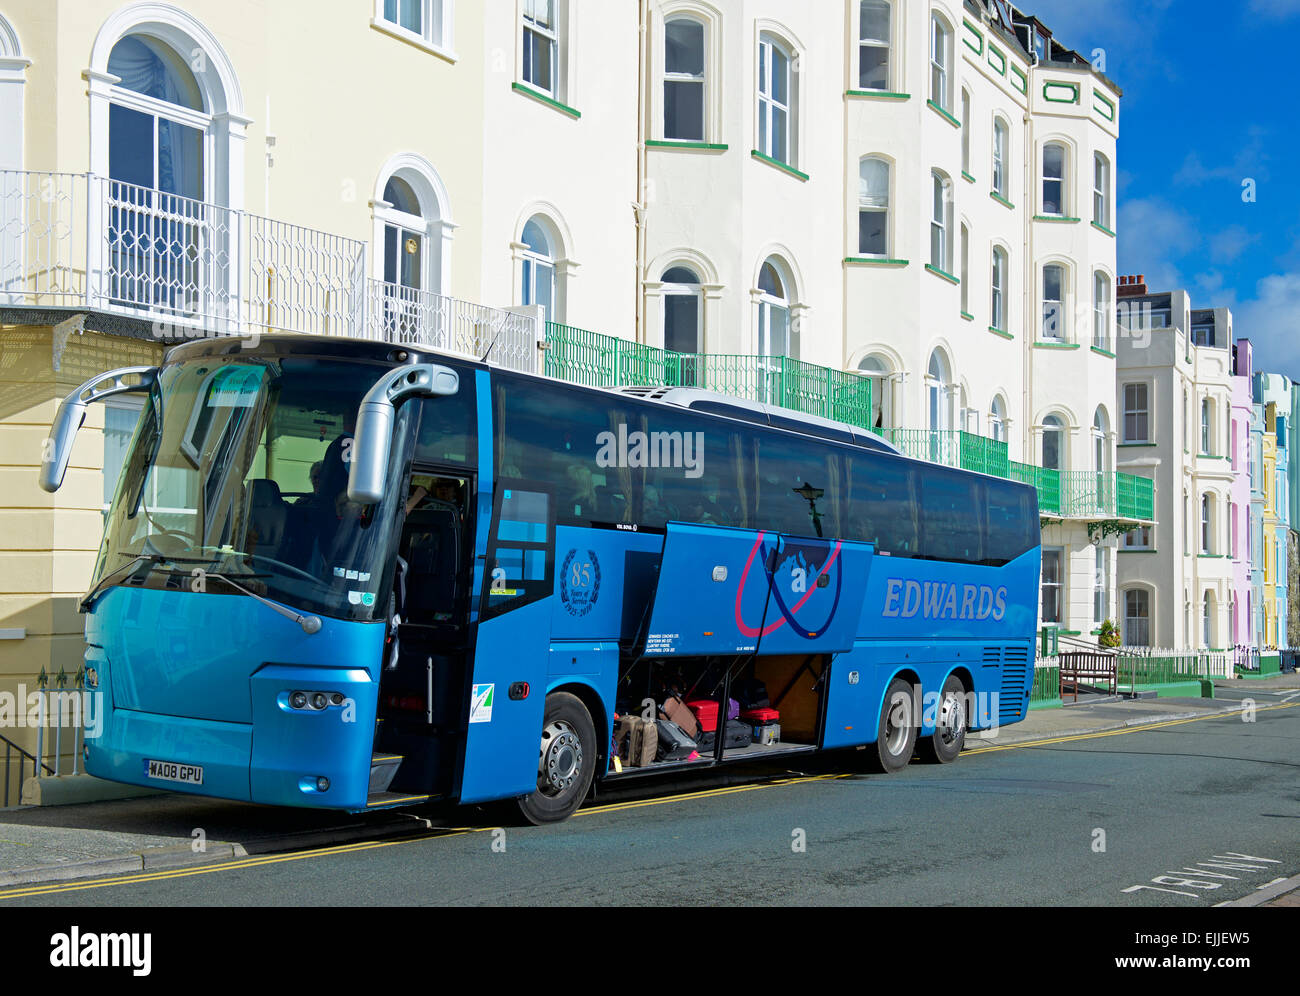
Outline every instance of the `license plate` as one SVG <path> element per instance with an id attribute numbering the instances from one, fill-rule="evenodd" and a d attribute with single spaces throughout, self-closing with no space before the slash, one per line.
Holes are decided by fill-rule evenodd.
<path id="1" fill-rule="evenodd" d="M 203 785 L 203 766 L 192 765 L 175 762 L 155 760 L 144 760 L 144 775 L 151 779 L 168 781 L 194 785 Z"/>

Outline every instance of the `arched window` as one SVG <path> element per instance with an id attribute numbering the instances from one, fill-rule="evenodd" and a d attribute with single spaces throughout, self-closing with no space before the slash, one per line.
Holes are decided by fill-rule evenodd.
<path id="1" fill-rule="evenodd" d="M 871 400 L 872 406 L 871 427 L 881 429 L 895 427 L 892 415 L 891 378 L 892 368 L 887 360 L 877 355 L 871 355 L 860 361 L 858 369 L 867 377 L 871 385 Z"/>
<path id="2" fill-rule="evenodd" d="M 889 0 L 861 0 L 859 11 L 859 52 L 858 85 L 861 89 L 886 91 L 890 90 L 891 15 L 891 5 Z"/>
<path id="3" fill-rule="evenodd" d="M 1006 404 L 1002 397 L 999 395 L 994 398 L 991 406 L 989 419 L 990 437 L 996 441 L 1005 442 L 1007 438 L 1007 428 L 1006 424 L 1007 414 Z"/>
<path id="4" fill-rule="evenodd" d="M 1213 509 L 1213 497 L 1207 492 L 1202 498 L 1201 509 L 1201 552 L 1208 555 L 1213 553 L 1213 523 L 1212 519 Z"/>
<path id="5" fill-rule="evenodd" d="M 555 321 L 556 283 L 556 271 L 553 239 L 542 216 L 534 216 L 523 227 L 522 240 L 525 246 L 523 254 L 521 305 L 540 305 L 544 311 L 545 321 Z"/>
<path id="6" fill-rule="evenodd" d="M 961 133 L 962 171 L 969 176 L 971 167 L 970 154 L 970 130 L 971 108 L 971 94 L 964 86 L 961 92 Z"/>
<path id="7" fill-rule="evenodd" d="M 1094 185 L 1093 198 L 1094 216 L 1093 221 L 1098 225 L 1108 229 L 1111 227 L 1110 192 L 1110 162 L 1102 153 L 1098 152 L 1094 156 Z"/>
<path id="8" fill-rule="evenodd" d="M 797 337 L 793 335 L 790 317 L 791 300 L 789 294 L 789 283 L 784 267 L 776 257 L 769 257 L 762 265 L 759 276 L 758 319 L 757 342 L 759 355 L 797 357 L 798 348 Z"/>
<path id="9" fill-rule="evenodd" d="M 1111 286 L 1109 277 L 1103 271 L 1096 271 L 1094 275 L 1093 290 L 1094 345 L 1103 350 L 1111 351 L 1111 326 L 1113 311 L 1111 304 Z"/>
<path id="10" fill-rule="evenodd" d="M 1124 645 L 1142 648 L 1150 645 L 1150 594 L 1147 590 L 1135 588 L 1124 591 Z"/>
<path id="11" fill-rule="evenodd" d="M 1203 604 L 1203 640 L 1205 648 L 1211 648 L 1214 644 L 1213 634 L 1214 630 L 1214 616 L 1216 609 L 1216 603 L 1213 593 L 1208 590 L 1204 593 Z"/>
<path id="12" fill-rule="evenodd" d="M 1103 406 L 1098 406 L 1095 413 L 1092 430 L 1093 448 L 1093 470 L 1099 473 L 1107 471 L 1110 463 L 1109 456 L 1109 437 L 1110 429 L 1108 416 Z"/>
<path id="13" fill-rule="evenodd" d="M 1053 341 L 1063 341 L 1067 338 L 1065 301 L 1066 287 L 1066 272 L 1064 267 L 1058 264 L 1047 264 L 1042 269 L 1042 318 L 1041 339 Z"/>
<path id="14" fill-rule="evenodd" d="M 950 398 L 952 390 L 952 374 L 946 357 L 941 350 L 935 349 L 931 354 L 927 368 L 926 387 L 929 427 L 933 431 L 942 431 L 950 429 L 952 425 Z"/>
<path id="15" fill-rule="evenodd" d="M 936 11 L 931 14 L 930 35 L 930 100 L 941 109 L 950 114 L 952 110 L 951 79 L 952 75 L 952 32 L 947 23 Z"/>
<path id="16" fill-rule="evenodd" d="M 1201 405 L 1201 424 L 1200 453 L 1209 455 L 1213 453 L 1211 446 L 1212 442 L 1211 434 L 1212 416 L 1210 403 L 1208 399 L 1203 399 Z"/>
<path id="17" fill-rule="evenodd" d="M 195 76 L 179 53 L 154 38 L 129 34 L 114 45 L 108 59 L 108 73 L 121 78 L 110 97 L 107 214 L 110 285 L 109 294 L 114 303 L 187 314 L 200 310 L 199 296 L 218 277 L 199 269 L 208 249 L 202 204 L 208 189 L 205 150 L 209 120 Z"/>
<path id="18" fill-rule="evenodd" d="M 662 284 L 664 324 L 663 334 L 664 348 L 676 352 L 693 354 L 701 352 L 702 296 L 699 277 L 690 267 L 679 265 L 666 269 L 661 276 Z"/>
<path id="19" fill-rule="evenodd" d="M 1008 259 L 1006 250 L 999 246 L 994 246 L 992 253 L 991 284 L 991 310 L 990 323 L 993 328 L 1003 331 L 1007 331 L 1007 315 L 1006 311 L 1007 295 Z"/>
<path id="20" fill-rule="evenodd" d="M 1007 123 L 1000 117 L 994 119 L 993 134 L 993 192 L 1005 200 L 1009 197 L 1009 188 L 1008 184 L 1009 130 Z"/>
<path id="21" fill-rule="evenodd" d="M 706 36 L 704 23 L 689 17 L 673 16 L 665 22 L 663 97 L 664 101 L 663 136 L 666 140 L 705 141 L 706 76 L 705 72 Z"/>
<path id="22" fill-rule="evenodd" d="M 1066 466 L 1065 461 L 1065 424 L 1058 415 L 1049 415 L 1044 419 L 1042 435 L 1042 467 L 1054 470 L 1064 470 Z"/>
<path id="23" fill-rule="evenodd" d="M 890 167 L 887 161 L 874 157 L 864 157 L 860 162 L 858 227 L 859 235 L 859 253 L 864 256 L 887 257 L 890 251 L 889 238 Z"/>
<path id="24" fill-rule="evenodd" d="M 963 223 L 960 227 L 960 267 L 958 275 L 960 282 L 959 288 L 962 314 L 969 314 L 970 309 L 969 298 L 969 230 Z"/>
<path id="25" fill-rule="evenodd" d="M 795 94 L 796 74 L 793 69 L 793 54 L 786 44 L 769 33 L 763 33 L 760 37 L 758 52 L 758 148 L 761 153 L 779 162 L 795 166 Z"/>
<path id="26" fill-rule="evenodd" d="M 383 198 L 390 206 L 391 218 L 384 223 L 384 279 L 386 283 L 403 288 L 418 289 L 423 286 L 426 233 L 418 199 L 408 183 L 396 175 L 387 180 Z"/>
<path id="27" fill-rule="evenodd" d="M 1042 180 L 1042 214 L 1053 216 L 1064 216 L 1067 212 L 1067 150 L 1065 144 L 1058 142 L 1048 142 L 1043 146 Z"/>
<path id="28" fill-rule="evenodd" d="M 952 210 L 951 184 L 947 177 L 938 171 L 932 171 L 932 201 L 930 255 L 930 265 L 948 274 L 952 272 L 952 248 L 951 244 Z"/>

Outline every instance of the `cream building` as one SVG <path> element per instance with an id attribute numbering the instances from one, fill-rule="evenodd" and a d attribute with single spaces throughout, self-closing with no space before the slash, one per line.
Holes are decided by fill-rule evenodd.
<path id="1" fill-rule="evenodd" d="M 1186 291 L 1152 293 L 1136 279 L 1120 284 L 1120 316 L 1119 373 L 1116 402 L 1122 415 L 1119 465 L 1131 472 L 1155 479 L 1157 525 L 1128 532 L 1120 546 L 1120 609 L 1127 643 L 1152 647 L 1230 649 L 1239 619 L 1249 614 L 1247 594 L 1234 583 L 1234 560 L 1248 559 L 1248 538 L 1235 480 L 1248 472 L 1233 444 L 1232 323 L 1228 309 L 1193 310 Z"/>
<path id="2" fill-rule="evenodd" d="M 1151 518 L 1149 485 L 1115 474 L 1115 185 L 1120 89 L 1005 0 L 669 0 L 618 4 L 575 0 L 353 0 L 349 3 L 77 0 L 0 0 L 0 687 L 80 668 L 82 626 L 75 607 L 91 571 L 105 505 L 135 414 L 129 405 L 92 408 L 64 488 L 51 497 L 35 486 L 41 446 L 58 399 L 91 375 L 117 366 L 156 363 L 167 343 L 198 334 L 277 330 L 418 340 L 557 376 L 627 382 L 621 367 L 579 368 L 574 343 L 601 357 L 631 344 L 679 380 L 855 417 L 915 455 L 1036 483 L 1045 524 L 1044 625 L 1086 640 L 1102 619 L 1116 617 L 1115 545 L 1119 531 Z M 872 407 L 852 408 L 865 380 L 875 391 Z"/>

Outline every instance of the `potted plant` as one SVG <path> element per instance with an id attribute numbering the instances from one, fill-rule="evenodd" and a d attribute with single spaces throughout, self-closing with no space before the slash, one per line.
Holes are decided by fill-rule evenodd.
<path id="1" fill-rule="evenodd" d="M 1122 641 L 1119 629 L 1113 621 L 1106 619 L 1101 625 L 1098 632 L 1098 643 L 1101 648 L 1116 648 L 1120 646 Z"/>

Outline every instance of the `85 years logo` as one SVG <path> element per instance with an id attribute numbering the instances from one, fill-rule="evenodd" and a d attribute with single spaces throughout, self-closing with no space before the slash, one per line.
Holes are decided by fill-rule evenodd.
<path id="1" fill-rule="evenodd" d="M 566 556 L 561 571 L 560 598 L 570 616 L 583 617 L 591 611 L 598 598 L 601 580 L 601 574 L 598 559 L 593 550 L 584 550 L 585 558 L 579 557 L 578 549 L 571 549 Z"/>

